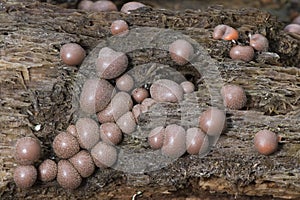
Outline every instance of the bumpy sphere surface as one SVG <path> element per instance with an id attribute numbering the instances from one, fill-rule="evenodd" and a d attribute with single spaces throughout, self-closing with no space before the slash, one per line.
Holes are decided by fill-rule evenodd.
<path id="1" fill-rule="evenodd" d="M 255 134 L 254 141 L 254 145 L 256 150 L 260 153 L 264 155 L 269 155 L 273 153 L 277 150 L 278 146 L 278 137 L 274 132 L 267 130 L 261 130 Z"/>
<path id="2" fill-rule="evenodd" d="M 36 182 L 37 176 L 37 172 L 36 168 L 32 165 L 23 165 L 19 166 L 15 169 L 13 179 L 14 177 L 14 182 L 16 183 L 17 187 L 22 188 L 24 189 L 29 188 Z"/>
<path id="3" fill-rule="evenodd" d="M 94 79 L 89 79 L 84 83 L 80 97 L 80 106 L 83 111 L 87 113 L 92 114 L 100 111 L 104 109 L 109 103 L 113 94 L 113 86 L 107 81 L 103 79 L 99 79 L 93 78 Z"/>
<path id="4" fill-rule="evenodd" d="M 245 92 L 243 88 L 237 85 L 224 85 L 221 90 L 221 94 L 223 98 L 223 102 L 224 106 L 228 108 L 237 110 L 243 108 L 245 105 L 247 101 L 247 98 Z"/>
<path id="5" fill-rule="evenodd" d="M 124 53 L 115 51 L 113 49 L 106 47 L 105 47 L 100 50 L 99 55 L 96 61 L 96 69 L 97 73 L 100 78 L 108 79 L 112 79 L 117 77 L 121 75 L 127 68 L 128 63 L 128 59 L 126 55 Z"/>
<path id="6" fill-rule="evenodd" d="M 37 139 L 30 137 L 23 137 L 18 140 L 15 147 L 15 158 L 16 162 L 23 165 L 27 165 L 32 164 L 40 158 L 41 151 L 41 147 L 40 143 Z"/>
<path id="7" fill-rule="evenodd" d="M 60 186 L 66 189 L 75 189 L 79 187 L 82 181 L 82 179 L 80 175 L 71 163 L 67 160 L 61 160 L 58 162 L 58 166 L 57 181 Z"/>

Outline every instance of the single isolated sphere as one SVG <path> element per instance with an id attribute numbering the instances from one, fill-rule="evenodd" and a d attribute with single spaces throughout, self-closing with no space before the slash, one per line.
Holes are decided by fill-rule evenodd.
<path id="1" fill-rule="evenodd" d="M 129 29 L 128 24 L 127 25 L 126 21 L 122 20 L 116 20 L 114 21 L 113 21 L 110 28 L 112 35 L 115 35 L 127 33 Z"/>
<path id="2" fill-rule="evenodd" d="M 66 189 L 75 189 L 79 187 L 82 181 L 82 179 L 80 175 L 71 163 L 67 160 L 61 160 L 58 162 L 58 166 L 57 181 L 60 186 Z"/>
<path id="3" fill-rule="evenodd" d="M 105 168 L 113 166 L 117 159 L 117 152 L 116 148 L 108 144 L 103 142 L 100 142 L 94 146 L 91 151 L 91 154 L 93 158 L 95 165 L 100 168 Z"/>
<path id="4" fill-rule="evenodd" d="M 93 79 L 89 79 L 84 83 L 80 97 L 80 106 L 83 111 L 87 113 L 92 114 L 100 111 L 104 109 L 109 103 L 113 94 L 113 87 L 107 80 L 94 78 Z"/>
<path id="5" fill-rule="evenodd" d="M 250 46 L 252 46 L 255 50 L 260 51 L 268 51 L 269 45 L 268 39 L 264 36 L 260 34 L 255 34 L 250 37 Z"/>
<path id="6" fill-rule="evenodd" d="M 37 176 L 37 172 L 36 168 L 32 165 L 23 165 L 19 166 L 15 169 L 13 177 L 14 179 L 14 181 L 17 186 L 17 187 L 22 188 L 24 189 L 29 188 L 36 182 Z"/>
<path id="7" fill-rule="evenodd" d="M 82 150 L 69 159 L 70 162 L 83 178 L 84 178 L 88 177 L 92 175 L 95 169 L 95 166 L 92 158 L 89 152 L 85 150 Z"/>
<path id="8" fill-rule="evenodd" d="M 158 126 L 160 127 L 157 127 L 150 131 L 149 135 L 148 136 L 148 142 L 151 148 L 155 150 L 158 149 L 162 148 L 164 140 L 165 130 L 166 129 L 162 126 Z"/>
<path id="9" fill-rule="evenodd" d="M 54 180 L 56 178 L 57 172 L 57 165 L 54 160 L 46 159 L 39 165 L 38 170 L 38 175 L 40 180 L 44 182 L 48 182 Z"/>
<path id="10" fill-rule="evenodd" d="M 149 93 L 147 89 L 143 88 L 135 88 L 132 92 L 132 96 L 135 101 L 135 102 L 140 103 L 145 99 L 149 97 Z"/>
<path id="11" fill-rule="evenodd" d="M 298 24 L 291 24 L 287 25 L 284 29 L 284 31 L 292 33 L 300 34 L 300 25 Z"/>
<path id="12" fill-rule="evenodd" d="M 231 109 L 238 110 L 244 107 L 247 101 L 247 98 L 245 92 L 243 88 L 237 85 L 224 85 L 221 90 L 221 94 L 223 98 L 223 102 L 224 106 Z"/>
<path id="13" fill-rule="evenodd" d="M 86 149 L 90 149 L 99 141 L 100 137 L 99 131 L 99 127 L 97 122 L 90 118 L 80 118 L 76 123 L 76 127 L 78 134 L 78 141 L 80 145 L 80 147 Z"/>
<path id="14" fill-rule="evenodd" d="M 250 46 L 245 46 L 237 45 L 233 47 L 232 47 L 230 51 L 230 57 L 234 60 L 241 60 L 247 62 L 251 61 L 254 57 L 254 49 Z"/>
<path id="15" fill-rule="evenodd" d="M 125 3 L 122 7 L 120 11 L 124 13 L 130 14 L 131 9 L 132 10 L 135 10 L 145 6 L 145 5 L 139 2 L 127 2 L 129 3 Z"/>
<path id="16" fill-rule="evenodd" d="M 30 137 L 23 137 L 18 140 L 15 147 L 15 159 L 18 164 L 27 165 L 33 164 L 36 161 L 40 158 L 41 152 L 41 147 L 40 143 L 37 139 Z"/>
<path id="17" fill-rule="evenodd" d="M 213 37 L 215 39 L 232 40 L 237 40 L 239 37 L 238 31 L 235 29 L 227 25 L 221 24 L 223 25 L 219 25 L 214 28 Z"/>
<path id="18" fill-rule="evenodd" d="M 212 107 L 203 112 L 199 118 L 199 126 L 201 130 L 210 136 L 217 136 L 221 134 L 225 128 L 226 122 L 226 117 L 224 111 L 217 109 L 219 108 Z"/>
<path id="19" fill-rule="evenodd" d="M 81 64 L 84 59 L 86 55 L 86 53 L 84 49 L 79 45 L 75 43 L 70 43 L 63 45 L 60 50 L 60 56 L 63 62 L 67 65 L 77 65 Z"/>
<path id="20" fill-rule="evenodd" d="M 207 136 L 201 129 L 197 128 L 189 128 L 186 133 L 186 144 L 187 152 L 190 154 L 197 154 L 201 155 L 203 153 L 207 152 L 207 151 L 209 147 L 209 141 Z"/>
<path id="21" fill-rule="evenodd" d="M 90 8 L 91 11 L 101 12 L 105 12 L 118 11 L 118 10 L 115 4 L 111 1 L 104 0 L 101 0 L 94 2 L 92 6 Z"/>
<path id="22" fill-rule="evenodd" d="M 128 64 L 128 59 L 125 53 L 121 52 L 114 51 L 113 49 L 106 47 L 105 47 L 100 50 L 98 58 L 96 60 L 96 69 L 97 73 L 100 78 L 108 79 L 112 79 L 117 77 L 121 75 L 127 68 Z"/>
<path id="23" fill-rule="evenodd" d="M 192 82 L 188 81 L 185 81 L 180 84 L 183 89 L 184 93 L 186 93 L 186 94 L 194 92 L 195 88 L 195 86 Z"/>
<path id="24" fill-rule="evenodd" d="M 188 63 L 192 58 L 194 54 L 194 49 L 192 45 L 188 42 L 185 40 L 180 39 L 175 41 L 169 46 L 170 57 L 171 55 L 172 60 L 178 64 L 179 65 L 184 65 Z"/>
<path id="25" fill-rule="evenodd" d="M 279 140 L 277 135 L 273 132 L 268 130 L 261 130 L 255 134 L 254 141 L 254 145 L 256 150 L 260 153 L 264 155 L 269 155 L 273 153 L 277 150 Z"/>
<path id="26" fill-rule="evenodd" d="M 116 145 L 121 142 L 122 138 L 122 133 L 120 128 L 114 123 L 104 123 L 100 125 L 100 137 L 102 140 L 102 141 L 107 143 L 111 145 Z"/>
<path id="27" fill-rule="evenodd" d="M 159 79 L 152 84 L 150 88 L 150 94 L 153 99 L 159 102 L 171 102 L 173 103 L 181 101 L 183 98 L 183 90 L 181 86 L 175 82 L 171 80 L 165 79 Z"/>
<path id="28" fill-rule="evenodd" d="M 179 126 L 175 124 L 170 124 L 172 125 L 168 125 L 165 129 L 164 140 L 163 145 L 161 149 L 162 153 L 163 154 L 174 159 L 174 158 L 178 158 L 184 154 L 186 150 L 186 133 L 183 127 Z"/>
<path id="29" fill-rule="evenodd" d="M 131 91 L 134 86 L 134 80 L 130 75 L 126 74 L 123 75 L 118 78 L 117 78 L 116 82 L 116 86 L 120 91 L 124 91 L 127 92 Z"/>
<path id="30" fill-rule="evenodd" d="M 79 144 L 76 138 L 70 134 L 65 132 L 61 132 L 63 133 L 60 133 L 54 138 L 53 143 L 53 149 L 56 155 L 60 158 L 66 159 L 69 158 L 77 153 L 80 149 Z"/>

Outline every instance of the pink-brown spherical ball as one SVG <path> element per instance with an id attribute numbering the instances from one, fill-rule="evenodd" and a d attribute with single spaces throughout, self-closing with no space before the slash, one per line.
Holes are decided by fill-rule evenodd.
<path id="1" fill-rule="evenodd" d="M 267 130 L 261 130 L 255 134 L 254 141 L 254 145 L 256 150 L 260 153 L 264 155 L 269 155 L 273 153 L 277 150 L 278 146 L 278 137 L 274 132 Z"/>
<path id="2" fill-rule="evenodd" d="M 32 164 L 40 158 L 41 152 L 41 147 L 40 143 L 37 139 L 30 137 L 23 137 L 18 140 L 15 147 L 15 159 L 17 163 L 24 165 L 28 165 Z"/>
<path id="3" fill-rule="evenodd" d="M 64 132 L 63 132 L 61 133 L 60 133 L 54 138 L 52 147 L 56 155 L 60 158 L 66 159 L 69 158 L 79 152 L 80 148 L 79 144 L 76 138 L 72 135 L 68 133 Z"/>
<path id="4" fill-rule="evenodd" d="M 245 46 L 237 45 L 233 47 L 232 47 L 230 51 L 230 57 L 234 60 L 241 60 L 247 62 L 253 60 L 254 56 L 254 49 L 250 46 Z"/>
<path id="5" fill-rule="evenodd" d="M 221 92 L 221 94 L 223 98 L 223 102 L 224 106 L 231 109 L 238 110 L 244 107 L 247 101 L 246 93 L 245 92 L 243 88 L 237 85 L 234 85 L 230 84 L 222 87 Z"/>
<path id="6" fill-rule="evenodd" d="M 48 182 L 54 180 L 56 178 L 57 172 L 57 165 L 54 160 L 46 159 L 39 165 L 38 170 L 39 179 L 44 182 Z"/>
<path id="7" fill-rule="evenodd" d="M 60 56 L 63 62 L 67 65 L 77 65 L 81 64 L 84 59 L 86 55 L 86 53 L 84 49 L 79 45 L 75 43 L 70 43 L 63 45 L 60 50 Z"/>
<path id="8" fill-rule="evenodd" d="M 116 20 L 114 21 L 113 21 L 110 28 L 112 35 L 115 35 L 127 33 L 129 29 L 128 24 L 127 25 L 126 21 L 122 20 Z"/>
<path id="9" fill-rule="evenodd" d="M 37 177 L 37 172 L 36 168 L 32 165 L 22 165 L 20 166 L 19 166 L 15 169 L 13 177 L 14 181 L 17 186 L 17 187 L 25 189 L 30 187 L 33 186 L 36 181 Z"/>
<path id="10" fill-rule="evenodd" d="M 214 107 L 211 107 L 202 113 L 199 118 L 199 126 L 202 131 L 211 136 L 217 136 L 221 134 L 225 128 L 226 124 L 226 117 L 224 111 Z"/>
<path id="11" fill-rule="evenodd" d="M 67 160 L 61 160 L 58 162 L 58 166 L 57 181 L 60 186 L 66 189 L 71 189 L 71 190 L 75 189 L 79 187 L 82 181 L 82 179 L 79 173 L 78 172 L 71 163 Z"/>
<path id="12" fill-rule="evenodd" d="M 192 45 L 188 42 L 185 40 L 180 39 L 175 41 L 169 46 L 170 57 L 171 55 L 172 60 L 178 64 L 179 65 L 184 65 L 188 63 L 192 58 L 194 54 L 194 49 Z"/>

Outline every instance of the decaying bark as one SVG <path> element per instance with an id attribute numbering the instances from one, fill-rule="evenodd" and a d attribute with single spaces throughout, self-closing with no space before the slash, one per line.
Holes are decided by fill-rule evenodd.
<path id="1" fill-rule="evenodd" d="M 0 85 L 0 146 L 1 152 L 0 161 L 0 189 L 1 199 L 31 198 L 62 199 L 89 198 L 94 199 L 113 198 L 128 199 L 138 191 L 142 191 L 144 198 L 201 196 L 204 191 L 252 196 L 270 196 L 291 199 L 300 198 L 300 71 L 299 67 L 300 55 L 299 35 L 283 33 L 283 26 L 270 14 L 253 9 L 227 10 L 220 8 L 211 8 L 206 10 L 178 12 L 145 8 L 136 11 L 129 15 L 116 12 L 110 13 L 93 13 L 56 7 L 46 4 L 3 1 L 0 5 Z M 141 50 L 135 49 L 127 52 L 130 62 L 130 68 L 136 79 L 143 81 L 144 74 L 155 68 L 150 77 L 165 76 L 160 71 L 160 65 L 171 66 L 176 72 L 174 76 L 180 72 L 187 78 L 198 84 L 198 90 L 191 95 L 186 95 L 182 105 L 157 104 L 141 118 L 141 126 L 152 127 L 161 120 L 165 111 L 171 118 L 170 122 L 178 122 L 183 120 L 184 127 L 190 127 L 202 111 L 212 104 L 221 102 L 211 101 L 213 91 L 209 91 L 208 86 L 219 89 L 223 83 L 234 83 L 244 87 L 249 100 L 245 109 L 241 111 L 227 111 L 227 128 L 209 154 L 203 158 L 186 155 L 159 170 L 136 173 L 129 173 L 113 169 L 99 170 L 91 177 L 87 178 L 77 191 L 66 191 L 53 182 L 47 184 L 38 182 L 31 190 L 21 190 L 15 187 L 12 178 L 14 166 L 13 149 L 16 139 L 25 136 L 35 136 L 41 140 L 43 149 L 43 159 L 55 156 L 50 145 L 57 132 L 64 131 L 69 123 L 74 123 L 79 116 L 77 99 L 82 82 L 90 72 L 92 60 L 97 54 L 97 49 L 109 45 L 119 49 L 128 48 L 127 40 L 111 37 L 109 27 L 112 21 L 121 18 L 126 20 L 132 30 L 149 27 L 170 30 L 183 34 L 197 43 L 199 59 L 184 67 L 176 66 L 171 60 L 165 48 L 176 37 L 168 32 L 165 37 L 160 34 L 139 34 L 141 41 L 150 41 L 150 48 Z M 238 29 L 241 35 L 238 43 L 247 44 L 249 33 L 264 33 L 270 41 L 270 53 L 258 54 L 253 62 L 248 63 L 233 61 L 227 56 L 233 42 L 212 40 L 211 34 L 214 27 L 222 22 Z M 261 156 L 253 150 L 253 134 L 264 128 L 273 130 L 282 137 L 278 152 L 270 156 Z M 64 65 L 59 58 L 59 50 L 62 44 L 73 42 L 81 44 L 87 50 L 89 57 L 79 68 Z M 144 138 L 145 132 L 136 132 L 136 137 L 126 137 L 121 147 L 127 152 L 144 152 L 149 148 Z M 218 71 L 221 82 L 209 82 Z M 132 166 L 128 164 L 127 169 L 133 169 L 136 165 L 134 158 L 127 158 L 133 160 Z M 200 66 L 201 72 L 195 70 L 194 66 Z M 148 160 L 140 160 L 141 165 Z M 216 71 L 211 70 L 210 66 L 214 66 Z M 155 66 L 148 63 L 160 63 Z"/>

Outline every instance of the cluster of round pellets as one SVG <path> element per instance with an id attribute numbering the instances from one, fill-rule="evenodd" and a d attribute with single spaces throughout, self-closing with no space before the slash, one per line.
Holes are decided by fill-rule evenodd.
<path id="1" fill-rule="evenodd" d="M 300 36 L 300 16 L 296 17 L 291 23 L 292 24 L 288 24 L 286 27 L 285 25 L 284 31 L 292 33 L 299 34 Z"/>
<path id="2" fill-rule="evenodd" d="M 264 36 L 261 34 L 256 33 L 258 34 L 250 35 L 249 37 L 249 41 L 250 45 L 240 45 L 238 44 L 232 47 L 229 53 L 230 58 L 234 60 L 241 60 L 247 62 L 252 61 L 255 55 L 255 51 L 261 52 L 268 51 L 269 45 L 268 39 Z M 235 29 L 227 25 L 221 24 L 223 25 L 219 25 L 214 28 L 213 37 L 215 39 L 231 40 L 237 43 L 236 41 L 238 40 L 239 36 L 238 31 Z"/>
<path id="3" fill-rule="evenodd" d="M 38 174 L 37 170 L 34 165 L 35 162 L 39 160 L 41 153 L 41 147 L 40 143 L 37 139 L 30 137 L 23 137 L 18 140 L 15 147 L 15 159 L 19 166 L 17 166 L 14 172 L 14 176 L 13 177 L 16 184 L 19 188 L 28 188 L 30 187 L 36 182 Z"/>
<path id="4" fill-rule="evenodd" d="M 92 175 L 97 167 L 101 169 L 115 166 L 118 158 L 118 151 L 116 145 L 120 145 L 125 134 L 130 135 L 135 131 L 140 119 L 140 115 L 149 111 L 150 107 L 157 103 L 180 103 L 184 98 L 184 94 L 195 92 L 195 85 L 189 81 L 178 83 L 169 79 L 160 79 L 153 81 L 150 86 L 136 86 L 134 77 L 127 72 L 129 62 L 126 54 L 105 46 L 100 50 L 95 63 L 95 70 L 98 77 L 87 79 L 83 85 L 79 101 L 81 110 L 89 116 L 96 115 L 97 121 L 89 117 L 81 117 L 75 123 L 68 126 L 65 132 L 58 133 L 51 144 L 57 160 L 46 159 L 40 162 L 41 145 L 39 141 L 31 137 L 25 137 L 18 140 L 15 149 L 15 158 L 18 165 L 14 173 L 14 181 L 19 188 L 30 188 L 38 179 L 43 182 L 56 180 L 61 187 L 68 189 L 77 189 L 81 184 L 83 179 Z M 202 155 L 209 150 L 210 143 L 209 138 L 219 136 L 226 128 L 226 112 L 215 107 L 210 107 L 200 114 L 196 125 L 185 130 L 182 126 L 175 124 L 156 127 L 149 132 L 147 139 L 150 149 L 159 150 L 162 154 L 171 158 L 177 158 L 186 153 L 194 155 Z M 260 34 L 250 36 L 250 46 L 234 46 L 230 53 L 232 58 L 248 61 L 252 60 L 254 56 L 254 51 L 268 51 L 268 40 Z M 220 92 L 223 99 L 224 106 L 229 109 L 237 110 L 245 107 L 247 100 L 246 94 L 243 88 L 237 85 L 228 84 L 223 86 Z M 169 44 L 169 55 L 175 64 L 182 66 L 192 61 L 195 51 L 191 43 L 181 38 Z M 275 133 L 267 130 L 261 130 L 254 137 L 254 148 L 263 155 L 269 155 L 276 151 L 279 140 Z M 62 46 L 60 53 L 61 60 L 68 65 L 80 65 L 87 54 L 82 47 L 74 42 Z M 110 1 L 97 1 L 83 0 L 78 5 L 79 9 L 102 12 L 109 11 L 117 11 L 116 5 Z M 218 25 L 213 34 L 214 39 L 233 40 L 238 40 L 238 31 L 228 25 Z M 115 20 L 111 26 L 111 35 L 118 35 L 128 32 L 128 24 L 122 20 Z M 146 5 L 136 2 L 130 2 L 123 5 L 120 11 L 129 14 L 133 10 L 140 8 Z M 39 162 L 37 169 L 34 164 Z"/>

